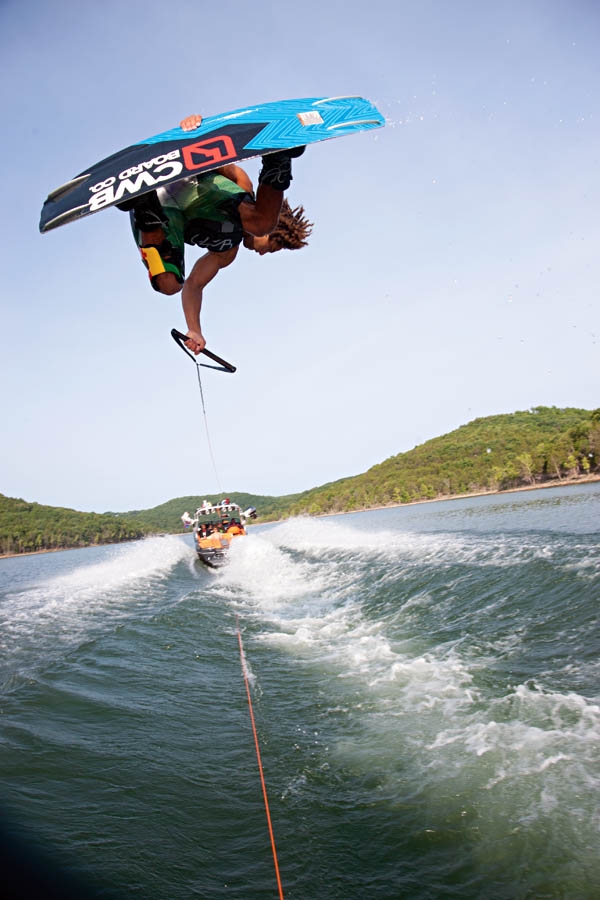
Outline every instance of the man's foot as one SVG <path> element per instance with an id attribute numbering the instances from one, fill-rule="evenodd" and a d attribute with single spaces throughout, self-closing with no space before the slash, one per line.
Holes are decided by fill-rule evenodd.
<path id="1" fill-rule="evenodd" d="M 134 215 L 134 226 L 140 231 L 152 231 L 158 228 L 164 228 L 168 221 L 163 211 L 155 191 L 151 191 L 140 196 L 116 204 L 118 208 L 124 211 L 133 211 Z"/>
<path id="2" fill-rule="evenodd" d="M 288 189 L 292 180 L 291 167 L 291 159 L 301 156 L 304 152 L 306 146 L 301 146 L 268 154 L 262 157 L 263 166 L 259 175 L 259 184 L 266 184 L 278 190 L 284 191 Z"/>
<path id="3" fill-rule="evenodd" d="M 290 148 L 284 151 L 290 158 L 296 158 L 301 156 L 304 152 L 306 148 L 306 145 L 302 145 L 294 148 Z"/>
<path id="4" fill-rule="evenodd" d="M 159 228 L 164 228 L 167 222 L 165 217 L 150 209 L 136 207 L 134 211 L 134 224 L 137 229 L 142 232 L 146 232 L 155 230 Z"/>

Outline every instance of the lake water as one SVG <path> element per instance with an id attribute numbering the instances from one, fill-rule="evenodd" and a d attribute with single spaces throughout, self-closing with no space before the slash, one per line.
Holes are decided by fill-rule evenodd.
<path id="1" fill-rule="evenodd" d="M 214 573 L 196 561 L 189 535 L 161 537 L 124 545 L 0 560 L 0 801 L 4 807 L 5 861 L 24 859 L 29 875 L 54 866 L 66 879 L 60 896 L 68 896 L 68 879 L 77 877 L 92 897 L 258 900 L 278 895 L 237 637 L 242 636 L 284 895 L 289 900 L 413 900 L 491 898 L 598 898 L 600 894 L 600 638 L 600 483 L 582 486 L 482 497 L 259 526 L 233 545 L 229 565 Z"/>

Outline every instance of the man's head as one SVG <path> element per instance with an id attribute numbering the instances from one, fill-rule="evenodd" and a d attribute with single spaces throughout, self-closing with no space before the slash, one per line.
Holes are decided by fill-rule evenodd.
<path id="1" fill-rule="evenodd" d="M 313 224 L 304 216 L 304 209 L 301 205 L 292 210 L 286 198 L 284 199 L 282 205 L 277 224 L 274 230 L 268 235 L 257 237 L 253 237 L 248 241 L 244 240 L 245 246 L 261 255 L 276 252 L 282 249 L 288 249 L 292 250 L 299 249 L 307 245 L 307 238 L 311 235 Z"/>

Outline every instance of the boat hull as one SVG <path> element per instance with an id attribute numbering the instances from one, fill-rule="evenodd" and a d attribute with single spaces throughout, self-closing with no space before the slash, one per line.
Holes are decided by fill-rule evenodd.
<path id="1" fill-rule="evenodd" d="M 246 535 L 244 523 L 247 518 L 256 518 L 256 511 L 252 506 L 244 511 L 239 505 L 227 499 L 215 506 L 206 500 L 197 510 L 193 519 L 187 511 L 180 517 L 186 528 L 192 526 L 197 557 L 206 565 L 213 568 L 223 565 L 227 559 L 227 553 L 233 539 Z"/>
<path id="2" fill-rule="evenodd" d="M 226 534 L 214 534 L 204 538 L 196 538 L 196 550 L 198 558 L 206 565 L 213 568 L 223 565 L 226 561 L 228 552 L 231 542 L 231 536 Z"/>
<path id="3" fill-rule="evenodd" d="M 211 568 L 217 568 L 220 566 L 224 565 L 227 559 L 227 550 L 205 549 L 197 549 L 197 557 L 202 563 Z"/>

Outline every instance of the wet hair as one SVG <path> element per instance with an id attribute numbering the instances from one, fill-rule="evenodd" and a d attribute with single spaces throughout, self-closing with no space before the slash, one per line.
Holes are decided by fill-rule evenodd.
<path id="1" fill-rule="evenodd" d="M 285 198 L 282 205 L 277 225 L 269 235 L 269 243 L 274 250 L 287 249 L 293 250 L 302 248 L 307 245 L 313 226 L 304 215 L 304 206 L 298 206 L 293 209 Z"/>

